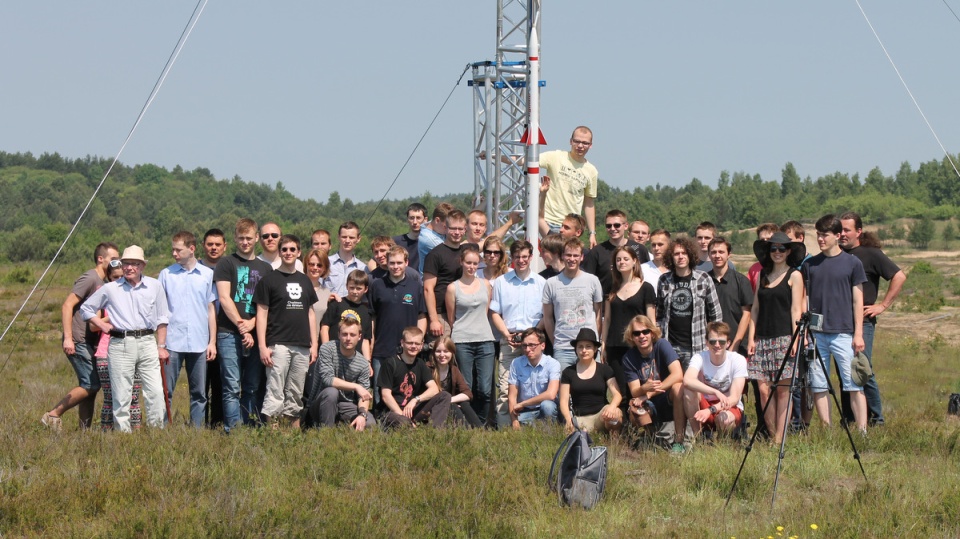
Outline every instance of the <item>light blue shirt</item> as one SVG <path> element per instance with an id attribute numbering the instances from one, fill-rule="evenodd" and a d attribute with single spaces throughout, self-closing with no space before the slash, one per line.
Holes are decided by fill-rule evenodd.
<path id="1" fill-rule="evenodd" d="M 420 229 L 418 240 L 419 265 L 418 270 L 422 276 L 424 262 L 428 254 L 436 247 L 445 241 L 445 236 L 440 234 L 425 226 Z"/>
<path id="2" fill-rule="evenodd" d="M 339 255 L 339 252 L 329 256 L 329 262 L 330 268 L 328 276 L 324 281 L 324 287 L 342 297 L 347 296 L 347 287 L 346 283 L 348 274 L 353 271 L 359 269 L 369 274 L 369 271 L 365 263 L 361 262 L 359 258 L 355 256 L 350 263 L 345 262 Z"/>
<path id="3" fill-rule="evenodd" d="M 541 321 L 543 314 L 542 294 L 546 281 L 537 273 L 530 271 L 526 279 L 521 279 L 514 269 L 494 280 L 490 306 L 490 310 L 499 314 L 503 319 L 508 330 L 512 332 L 519 332 L 535 326 Z"/>
<path id="4" fill-rule="evenodd" d="M 511 364 L 509 374 L 509 384 L 517 387 L 518 391 L 517 402 L 521 402 L 539 395 L 546 391 L 550 382 L 554 380 L 560 381 L 561 369 L 559 362 L 550 356 L 543 353 L 539 362 L 536 366 L 531 365 L 529 360 L 525 355 L 515 358 Z"/>
<path id="5" fill-rule="evenodd" d="M 197 353 L 205 351 L 209 342 L 209 322 L 208 305 L 217 299 L 213 292 L 213 271 L 204 265 L 197 263 L 193 269 L 188 271 L 181 264 L 174 264 L 162 270 L 159 275 L 159 281 L 165 291 L 170 312 L 166 343 L 168 350 L 187 353 Z"/>
<path id="6" fill-rule="evenodd" d="M 101 309 L 105 309 L 110 319 L 110 323 L 117 331 L 126 331 L 148 329 L 156 330 L 158 326 L 168 324 L 169 318 L 169 310 L 165 293 L 158 280 L 147 276 L 143 276 L 138 284 L 134 287 L 123 278 L 111 283 L 107 283 L 91 295 L 81 306 L 82 318 L 88 320 L 94 318 Z"/>

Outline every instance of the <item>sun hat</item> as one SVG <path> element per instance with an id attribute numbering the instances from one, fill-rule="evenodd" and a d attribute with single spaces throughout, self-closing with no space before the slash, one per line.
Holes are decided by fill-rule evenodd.
<path id="1" fill-rule="evenodd" d="M 600 344 L 597 338 L 596 334 L 592 329 L 586 328 L 581 328 L 578 333 L 575 339 L 571 340 L 570 342 L 573 347 L 575 347 L 579 341 L 587 341 L 592 343 L 599 348 Z"/>
<path id="2" fill-rule="evenodd" d="M 851 365 L 851 377 L 854 384 L 861 387 L 866 385 L 873 373 L 869 360 L 863 352 L 859 352 L 854 358 Z"/>
<path id="3" fill-rule="evenodd" d="M 143 249 L 139 246 L 135 245 L 130 246 L 125 248 L 120 258 L 123 261 L 138 261 L 145 264 L 148 262 L 145 258 Z"/>
<path id="4" fill-rule="evenodd" d="M 804 243 L 792 241 L 784 232 L 777 232 L 767 240 L 758 240 L 754 242 L 753 249 L 758 261 L 764 265 L 769 258 L 770 247 L 774 244 L 779 244 L 787 246 L 790 250 L 786 262 L 789 267 L 799 267 L 806 256 L 806 249 Z"/>

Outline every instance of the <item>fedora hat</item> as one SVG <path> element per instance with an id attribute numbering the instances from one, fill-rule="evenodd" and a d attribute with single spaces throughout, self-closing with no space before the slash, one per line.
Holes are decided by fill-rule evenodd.
<path id="1" fill-rule="evenodd" d="M 755 255 L 762 265 L 766 265 L 769 258 L 770 247 L 775 244 L 780 244 L 788 247 L 790 252 L 785 263 L 790 267 L 798 268 L 806 256 L 806 249 L 804 243 L 793 241 L 784 232 L 777 232 L 767 240 L 759 240 L 755 241 L 753 248 Z"/>
<path id="2" fill-rule="evenodd" d="M 125 248 L 120 258 L 123 261 L 138 261 L 145 264 L 148 262 L 145 258 L 143 249 L 139 246 L 135 245 L 130 246 Z"/>
<path id="3" fill-rule="evenodd" d="M 592 343 L 599 348 L 600 344 L 597 338 L 596 334 L 592 329 L 586 328 L 581 328 L 578 333 L 575 339 L 571 340 L 570 342 L 573 347 L 575 347 L 579 341 L 587 341 Z"/>

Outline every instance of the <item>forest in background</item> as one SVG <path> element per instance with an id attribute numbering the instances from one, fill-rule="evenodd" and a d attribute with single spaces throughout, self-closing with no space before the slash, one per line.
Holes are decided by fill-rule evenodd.
<path id="1" fill-rule="evenodd" d="M 828 212 L 857 211 L 868 224 L 895 223 L 880 230 L 883 237 L 907 239 L 921 249 L 933 241 L 933 220 L 950 220 L 940 233 L 947 242 L 957 236 L 952 220 L 960 207 L 960 180 L 947 158 L 922 163 L 916 170 L 906 161 L 892 177 L 875 168 L 865 176 L 839 172 L 817 178 L 801 178 L 792 163 L 786 163 L 779 179 L 764 179 L 758 174 L 721 172 L 715 189 L 695 178 L 682 187 L 654 185 L 625 190 L 600 182 L 597 201 L 597 216 L 615 207 L 658 228 L 687 233 L 699 222 L 712 221 L 722 230 L 745 230 L 763 222 L 811 221 Z M 151 164 L 129 166 L 118 162 L 63 253 L 64 261 L 87 260 L 97 242 L 108 239 L 122 246 L 137 243 L 150 255 L 168 251 L 170 235 L 183 228 L 200 235 L 209 228 L 222 228 L 230 238 L 235 221 L 244 216 L 260 222 L 275 221 L 287 232 L 306 238 L 316 227 L 334 231 L 345 220 L 354 220 L 364 229 L 360 250 L 365 253 L 372 236 L 406 232 L 405 207 L 416 200 L 431 209 L 437 203 L 445 200 L 464 210 L 471 207 L 472 193 L 437 196 L 428 192 L 419 197 L 394 200 L 356 202 L 338 195 L 335 181 L 317 179 L 316 192 L 329 194 L 326 201 L 301 200 L 286 190 L 282 182 L 274 186 L 240 179 L 217 179 L 210 170 L 201 167 L 188 172 L 179 166 L 171 170 Z M 108 168 L 112 159 L 100 157 L 67 158 L 55 153 L 0 153 L 0 261 L 50 260 Z M 894 221 L 903 218 L 915 219 L 918 225 L 909 230 Z M 739 232 L 733 243 L 744 244 L 752 239 L 749 233 Z"/>

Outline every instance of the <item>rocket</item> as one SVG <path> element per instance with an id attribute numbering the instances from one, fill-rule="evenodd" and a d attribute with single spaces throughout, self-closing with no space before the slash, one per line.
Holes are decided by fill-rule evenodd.
<path id="1" fill-rule="evenodd" d="M 539 89 L 540 71 L 539 52 L 540 48 L 536 22 L 531 21 L 527 51 L 527 60 L 529 71 L 527 79 L 528 101 L 528 115 L 527 128 L 520 140 L 526 147 L 527 202 L 526 239 L 534 246 L 535 252 L 531 254 L 535 257 L 539 256 L 538 241 L 538 224 L 540 187 L 539 146 L 547 144 L 539 128 Z"/>

